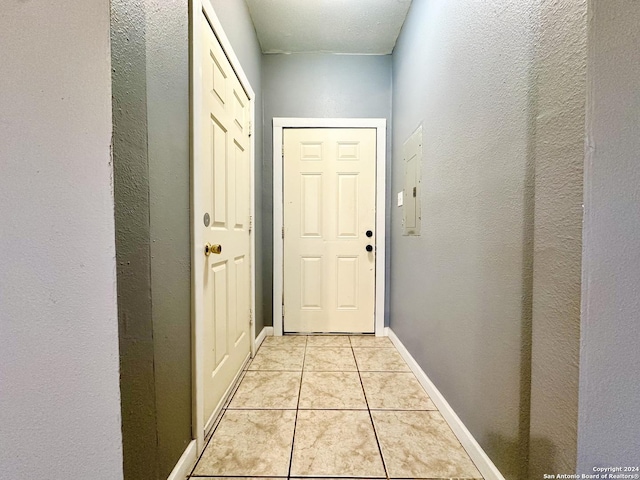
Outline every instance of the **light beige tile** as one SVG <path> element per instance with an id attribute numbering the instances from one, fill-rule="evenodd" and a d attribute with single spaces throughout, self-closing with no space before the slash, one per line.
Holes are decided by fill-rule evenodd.
<path id="1" fill-rule="evenodd" d="M 300 410 L 298 413 L 291 470 L 291 476 L 321 476 L 385 478 L 385 473 L 368 411 Z"/>
<path id="2" fill-rule="evenodd" d="M 362 372 L 360 373 L 369 408 L 374 409 L 399 410 L 436 410 L 435 406 L 412 372 Z"/>
<path id="3" fill-rule="evenodd" d="M 391 478 L 450 478 L 481 479 L 481 475 L 439 412 L 434 411 L 408 412 L 396 411 L 392 412 L 372 411 L 372 415 L 388 473 Z"/>
<path id="4" fill-rule="evenodd" d="M 274 347 L 270 347 L 263 346 L 259 350 L 255 357 L 249 366 L 248 370 L 295 371 L 301 371 L 304 357 L 305 347 L 299 347 L 282 346 Z"/>
<path id="5" fill-rule="evenodd" d="M 320 346 L 327 347 L 350 347 L 351 345 L 348 336 L 330 335 L 309 335 L 307 342 L 307 346 L 311 346 L 316 347 Z"/>
<path id="6" fill-rule="evenodd" d="M 395 348 L 366 348 L 354 347 L 353 350 L 357 363 L 359 371 L 411 371 Z"/>
<path id="7" fill-rule="evenodd" d="M 361 336 L 351 336 L 350 339 L 351 345 L 354 347 L 367 347 L 374 348 L 372 347 L 383 348 L 395 348 L 388 337 L 384 337 L 368 336 L 363 335 Z"/>
<path id="8" fill-rule="evenodd" d="M 296 411 L 284 410 L 228 410 L 213 435 L 194 471 L 194 475 L 227 476 L 286 476 L 288 472 L 296 415 Z"/>
<path id="9" fill-rule="evenodd" d="M 267 347 L 274 346 L 288 345 L 289 346 L 304 347 L 307 341 L 307 337 L 303 335 L 285 335 L 281 336 L 267 336 L 263 342 L 262 345 Z"/>
<path id="10" fill-rule="evenodd" d="M 329 347 L 307 347 L 304 365 L 305 371 L 357 371 L 356 365 L 351 348 Z"/>
<path id="11" fill-rule="evenodd" d="M 364 396 L 359 376 L 357 372 L 313 372 L 305 371 L 303 375 L 299 406 L 300 409 L 368 409 Z"/>
<path id="12" fill-rule="evenodd" d="M 233 409 L 296 409 L 300 389 L 301 373 L 284 371 L 247 371 L 228 408 Z"/>

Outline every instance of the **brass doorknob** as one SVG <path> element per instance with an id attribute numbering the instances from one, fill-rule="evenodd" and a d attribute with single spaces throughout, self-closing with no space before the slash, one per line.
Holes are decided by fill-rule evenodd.
<path id="1" fill-rule="evenodd" d="M 212 253 L 217 254 L 221 254 L 222 250 L 222 246 L 218 244 L 210 245 L 212 244 L 208 243 L 205 246 L 205 256 L 209 256 Z"/>

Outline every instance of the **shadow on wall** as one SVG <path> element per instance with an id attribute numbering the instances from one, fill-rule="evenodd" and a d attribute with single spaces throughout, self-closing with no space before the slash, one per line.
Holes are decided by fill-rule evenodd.
<path id="1" fill-rule="evenodd" d="M 508 438 L 498 434 L 492 433 L 488 435 L 487 446 L 488 451 L 495 452 L 492 459 L 495 464 L 501 465 L 501 472 L 506 479 L 542 479 L 544 474 L 571 473 L 575 472 L 562 472 L 556 471 L 556 448 L 549 439 L 540 437 L 533 437 L 529 439 L 529 443 L 532 449 L 536 451 L 538 458 L 546 458 L 545 464 L 541 466 L 542 471 L 534 471 L 534 467 L 532 464 L 529 471 L 518 471 L 518 463 L 511 460 L 523 456 L 522 447 L 522 443 L 520 439 Z"/>

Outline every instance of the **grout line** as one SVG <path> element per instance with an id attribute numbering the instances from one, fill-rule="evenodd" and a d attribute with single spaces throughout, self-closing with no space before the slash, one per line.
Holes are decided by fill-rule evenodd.
<path id="1" fill-rule="evenodd" d="M 253 475 L 249 476 L 227 475 L 193 475 L 189 478 L 200 478 L 205 479 L 209 478 L 220 479 L 251 479 L 249 478 L 281 479 L 285 480 L 288 478 L 285 476 L 277 476 Z"/>
<path id="2" fill-rule="evenodd" d="M 247 372 L 286 372 L 299 373 L 302 371 L 299 369 L 292 370 L 290 369 L 272 370 L 260 369 L 256 369 L 254 370 L 247 370 Z"/>
<path id="3" fill-rule="evenodd" d="M 216 479 L 251 479 L 256 478 L 261 479 L 259 478 L 272 479 L 280 479 L 287 480 L 287 476 L 268 476 L 260 475 L 244 476 L 222 475 L 223 476 L 217 475 L 205 475 L 207 476 L 199 475 L 193 475 L 189 478 L 200 478 L 205 479 L 209 478 Z"/>
<path id="4" fill-rule="evenodd" d="M 305 341 L 304 352 L 303 356 L 302 369 L 300 372 L 300 384 L 297 401 L 295 418 L 294 422 L 294 426 L 291 450 L 290 457 L 289 467 L 287 477 L 289 480 L 291 477 L 291 471 L 294 451 L 296 430 L 297 426 L 297 422 L 302 386 L 304 375 L 304 367 L 306 359 L 306 353 L 308 341 L 308 336 Z"/>
<path id="5" fill-rule="evenodd" d="M 409 370 L 359 370 L 361 369 L 357 370 L 362 373 L 382 373 L 407 374 L 407 373 L 411 374 L 413 373 Z"/>
<path id="6" fill-rule="evenodd" d="M 358 370 L 358 377 L 360 381 L 367 409 L 374 434 L 385 474 L 386 479 L 389 479 L 389 474 L 387 470 L 386 463 L 382 451 L 380 443 L 371 412 L 368 401 L 367 396 L 362 380 L 361 373 L 359 369 L 357 359 L 352 345 L 352 354 L 356 363 Z"/>
<path id="7" fill-rule="evenodd" d="M 367 408 L 345 408 L 341 407 L 331 408 L 315 408 L 303 407 L 305 408 L 301 408 L 298 410 L 305 411 L 341 411 L 358 412 L 367 411 Z"/>
<path id="8" fill-rule="evenodd" d="M 422 409 L 414 408 L 410 409 L 394 408 L 372 408 L 369 410 L 377 412 L 438 412 L 438 410 L 434 408 L 432 409 Z"/>
<path id="9" fill-rule="evenodd" d="M 269 407 L 232 407 L 234 408 L 229 408 L 226 410 L 233 411 L 293 411 L 297 409 L 294 407 L 286 407 L 281 408 Z"/>
<path id="10" fill-rule="evenodd" d="M 311 373 L 356 373 L 359 371 L 357 370 L 318 370 L 312 369 L 314 370 L 306 370 L 306 372 Z"/>

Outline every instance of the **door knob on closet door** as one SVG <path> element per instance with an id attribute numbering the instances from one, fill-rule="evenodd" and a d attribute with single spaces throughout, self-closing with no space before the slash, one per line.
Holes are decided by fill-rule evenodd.
<path id="1" fill-rule="evenodd" d="M 216 244 L 212 245 L 208 242 L 205 246 L 205 256 L 209 256 L 212 253 L 217 254 L 221 254 L 222 250 L 222 246 L 220 244 Z"/>
<path id="2" fill-rule="evenodd" d="M 372 252 L 373 250 L 373 246 L 369 244 L 369 245 L 366 246 L 366 251 L 368 252 Z"/>

